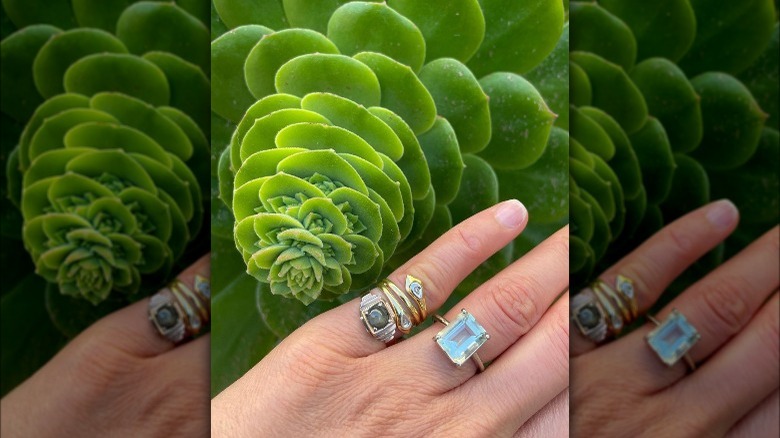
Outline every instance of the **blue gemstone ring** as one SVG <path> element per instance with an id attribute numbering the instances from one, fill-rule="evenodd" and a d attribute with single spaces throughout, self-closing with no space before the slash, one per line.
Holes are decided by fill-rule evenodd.
<path id="1" fill-rule="evenodd" d="M 478 372 L 482 372 L 485 368 L 484 364 L 476 352 L 490 337 L 486 331 L 476 320 L 471 314 L 463 308 L 455 320 L 450 322 L 440 315 L 434 315 L 435 319 L 445 325 L 444 329 L 434 336 L 434 340 L 454 364 L 459 367 L 463 365 L 468 359 L 472 359 L 477 366 Z"/>
<path id="2" fill-rule="evenodd" d="M 697 343 L 701 336 L 698 332 L 679 311 L 673 309 L 669 316 L 662 322 L 647 314 L 648 319 L 653 322 L 656 326 L 653 330 L 646 335 L 646 340 L 651 348 L 666 365 L 671 367 L 683 358 L 691 369 L 695 371 L 695 364 L 688 354 L 688 351 Z"/>

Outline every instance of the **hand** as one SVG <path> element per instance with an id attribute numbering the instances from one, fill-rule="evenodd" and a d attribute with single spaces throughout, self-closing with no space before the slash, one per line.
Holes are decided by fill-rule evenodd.
<path id="1" fill-rule="evenodd" d="M 358 317 L 359 298 L 318 316 L 290 335 L 258 364 L 212 401 L 212 429 L 214 437 L 263 436 L 474 436 L 497 437 L 528 436 L 565 436 L 568 432 L 568 293 L 561 294 L 568 288 L 568 226 L 554 234 L 536 248 L 471 293 L 444 316 L 451 322 L 465 307 L 491 336 L 478 352 L 484 361 L 493 361 L 483 373 L 475 375 L 476 366 L 469 360 L 458 369 L 431 338 L 444 327 L 439 322 L 406 340 L 389 347 L 369 336 Z M 507 201 L 480 213 L 458 225 L 389 276 L 394 283 L 402 286 L 408 273 L 423 281 L 430 315 L 443 304 L 454 288 L 477 266 L 516 237 L 527 223 L 527 211 L 518 201 Z"/>
<path id="2" fill-rule="evenodd" d="M 208 394 L 209 388 L 209 335 L 204 336 L 177 347 L 160 335 L 148 320 L 148 297 L 103 318 L 80 334 L 35 374 L 4 397 L 0 403 L 2 415 L 0 434 L 5 438 L 21 437 L 104 436 L 166 437 L 175 436 L 208 436 L 209 424 Z M 192 286 L 195 275 L 209 276 L 209 255 L 205 255 L 178 277 L 186 285 Z"/>
<path id="3" fill-rule="evenodd" d="M 579 436 L 668 436 L 703 437 L 731 435 L 736 436 L 778 436 L 778 376 L 780 301 L 777 290 L 780 285 L 778 242 L 779 230 L 775 227 L 741 252 L 690 287 L 661 310 L 656 317 L 661 322 L 676 308 L 700 334 L 701 338 L 690 350 L 690 358 L 700 366 L 692 373 L 682 360 L 670 368 L 663 364 L 648 345 L 644 337 L 655 326 L 650 323 L 621 338 L 597 347 L 575 328 L 572 334 L 572 429 Z M 634 280 L 640 314 L 647 311 L 670 283 L 697 259 L 715 246 L 734 230 L 738 221 L 738 211 L 729 201 L 718 201 L 690 213 L 664 228 L 634 251 L 600 276 L 608 284 L 613 284 L 618 273 Z"/>

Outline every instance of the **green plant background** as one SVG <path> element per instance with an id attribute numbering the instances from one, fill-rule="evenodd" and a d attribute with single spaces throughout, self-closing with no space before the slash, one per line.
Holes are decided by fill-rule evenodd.
<path id="1" fill-rule="evenodd" d="M 750 0 L 727 3 L 711 0 L 692 0 L 647 2 L 639 0 L 605 0 L 597 2 L 572 1 L 570 13 L 573 32 L 570 49 L 572 103 L 570 162 L 571 188 L 571 288 L 577 291 L 659 229 L 680 216 L 712 200 L 730 198 L 740 210 L 740 224 L 734 234 L 677 278 L 655 307 L 663 306 L 688 286 L 778 223 L 778 27 L 776 2 L 769 0 Z"/>
<path id="2" fill-rule="evenodd" d="M 212 281 L 212 395 L 217 394 L 265 356 L 278 342 L 311 318 L 354 297 L 371 284 L 365 280 L 382 277 L 463 219 L 501 200 L 516 198 L 524 202 L 530 213 L 529 226 L 521 236 L 482 265 L 459 286 L 444 308 L 450 307 L 476 287 L 568 222 L 568 127 L 569 123 L 568 62 L 569 41 L 568 2 L 542 0 L 523 2 L 507 0 L 350 2 L 335 0 L 314 3 L 294 0 L 266 0 L 259 2 L 212 1 Z M 275 294 L 268 289 L 268 273 L 253 263 L 268 263 L 255 241 L 266 233 L 253 238 L 247 223 L 242 223 L 235 248 L 233 208 L 238 207 L 241 219 L 257 212 L 267 216 L 269 203 L 259 207 L 256 190 L 234 202 L 234 186 L 247 186 L 245 174 L 253 174 L 264 190 L 277 192 L 276 184 L 264 181 L 294 167 L 310 176 L 319 161 L 299 159 L 305 153 L 286 150 L 285 139 L 297 132 L 299 141 L 305 137 L 300 126 L 287 127 L 274 141 L 247 134 L 249 126 L 268 126 L 269 119 L 283 119 L 281 112 L 301 118 L 300 110 L 268 110 L 299 107 L 314 108 L 339 127 L 334 108 L 353 106 L 315 93 L 326 91 L 358 102 L 397 127 L 408 160 L 400 159 L 375 140 L 386 129 L 366 121 L 348 126 L 384 156 L 385 169 L 396 160 L 404 175 L 385 173 L 407 190 L 395 248 L 380 238 L 384 264 L 366 273 L 347 261 L 341 265 L 345 271 L 355 270 L 348 293 L 326 286 L 323 290 L 336 299 L 318 299 L 320 285 L 291 289 L 281 284 Z M 265 169 L 250 158 L 292 153 L 302 154 Z M 382 226 L 382 235 L 392 234 L 395 224 L 375 220 L 366 222 L 367 232 Z M 254 219 L 255 230 L 268 230 L 269 219 Z M 306 121 L 327 124 L 316 114 L 305 113 Z M 376 152 L 363 150 L 356 153 L 371 162 Z M 304 245 L 290 241 L 288 232 L 275 244 Z M 287 205 L 299 205 L 290 191 Z M 411 158 L 419 142 L 423 153 Z M 371 189 L 375 181 L 360 174 Z M 347 146 L 324 141 L 326 147 Z M 277 295 L 292 293 L 298 300 Z M 324 165 L 318 173 L 330 175 Z M 254 276 L 246 274 L 248 262 Z"/>
<path id="3" fill-rule="evenodd" d="M 0 226 L 0 275 L 3 279 L 1 308 L 2 331 L 2 395 L 8 392 L 50 359 L 64 344 L 102 316 L 150 294 L 210 249 L 208 178 L 209 99 L 209 3 L 202 1 L 155 2 L 84 0 L 58 0 L 36 1 L 4 0 L 0 21 L 2 64 L 2 102 L 0 159 L 3 169 Z M 97 249 L 116 269 L 111 284 L 75 284 L 63 276 L 54 277 L 58 266 L 48 267 L 39 254 L 42 236 L 22 235 L 23 219 L 19 209 L 20 197 L 36 198 L 21 182 L 55 175 L 77 203 L 87 200 L 90 210 L 77 208 L 55 220 L 45 217 L 49 227 L 80 225 L 83 240 L 107 246 L 106 237 L 78 216 L 101 224 L 116 248 L 120 241 L 126 251 Z M 52 126 L 68 110 L 67 130 L 51 129 L 47 138 L 36 133 L 29 142 L 20 138 L 26 125 Z M 143 186 L 138 206 L 115 195 L 129 184 Z M 79 172 L 86 176 L 78 186 L 101 195 L 97 201 L 73 188 L 72 177 Z M 67 163 L 71 181 L 65 181 L 65 163 L 43 160 L 60 155 Z M 27 142 L 45 151 L 34 154 L 16 145 Z M 48 274 L 51 282 L 38 275 L 28 250 L 39 260 L 38 272 Z M 71 263 L 71 258 L 48 257 L 51 264 Z M 99 183 L 99 173 L 124 175 Z M 33 115 L 37 107 L 51 110 L 44 115 Z M 27 225 L 35 221 L 29 209 Z M 93 216 L 102 207 L 102 220 Z M 161 192 L 168 191 L 177 198 L 166 197 Z M 156 208 L 138 207 L 145 202 Z M 128 264 L 115 257 L 126 257 Z"/>

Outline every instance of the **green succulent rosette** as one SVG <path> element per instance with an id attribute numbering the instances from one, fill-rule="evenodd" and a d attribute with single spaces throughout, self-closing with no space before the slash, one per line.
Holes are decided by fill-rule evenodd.
<path id="1" fill-rule="evenodd" d="M 579 289 L 649 236 L 678 217 L 714 199 L 730 198 L 741 211 L 741 224 L 732 237 L 701 260 L 671 287 L 677 292 L 778 222 L 778 176 L 769 166 L 777 162 L 777 14 L 772 0 L 750 0 L 725 9 L 719 2 L 704 0 L 653 2 L 605 0 L 598 2 L 571 2 L 570 16 L 576 33 L 570 55 L 572 100 L 570 161 L 572 228 L 571 245 L 572 288 Z"/>
<path id="2" fill-rule="evenodd" d="M 454 296 L 462 296 L 567 222 L 565 166 L 566 132 L 568 120 L 568 37 L 563 1 L 469 1 L 308 2 L 295 1 L 235 2 L 214 0 L 212 15 L 212 148 L 214 272 L 230 272 L 214 279 L 214 315 L 235 321 L 212 331 L 220 339 L 250 336 L 261 339 L 281 339 L 311 317 L 364 291 L 463 219 L 506 198 L 522 197 L 537 218 L 527 236 L 510 245 L 471 276 Z M 215 342 L 214 362 L 221 371 L 212 377 L 213 388 L 223 388 L 269 348 L 259 339 L 247 350 L 235 343 Z M 533 192 L 537 180 L 544 189 L 544 196 Z M 519 23 L 507 26 L 507 16 Z"/>
<path id="3" fill-rule="evenodd" d="M 2 303 L 3 320 L 15 320 L 19 330 L 42 332 L 36 348 L 20 348 L 11 355 L 21 357 L 22 367 L 3 366 L 4 393 L 55 352 L 63 336 L 71 337 L 103 315 L 155 290 L 181 268 L 176 264 L 197 254 L 185 254 L 187 248 L 205 248 L 209 237 L 202 232 L 208 195 L 209 105 L 208 10 L 194 1 L 172 2 L 131 1 L 111 2 L 88 0 L 34 2 L 4 0 L 0 56 L 3 170 L 3 260 L 11 283 Z M 30 315 L 27 320 L 18 322 L 17 313 Z M 20 257 L 19 251 L 26 251 L 30 257 Z"/>

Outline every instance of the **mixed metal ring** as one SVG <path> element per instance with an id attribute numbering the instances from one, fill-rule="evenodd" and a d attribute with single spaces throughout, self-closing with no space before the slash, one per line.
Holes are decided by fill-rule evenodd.
<path id="1" fill-rule="evenodd" d="M 160 291 L 151 297 L 149 304 L 149 318 L 156 329 L 162 336 L 174 343 L 179 343 L 199 333 L 208 322 L 210 317 L 210 282 L 204 277 L 196 275 L 193 289 L 191 289 L 182 282 L 176 279 Z"/>
<path id="2" fill-rule="evenodd" d="M 435 320 L 440 322 L 445 325 L 444 329 L 435 335 L 433 339 L 445 353 L 454 364 L 459 367 L 468 360 L 472 359 L 476 365 L 478 372 L 484 371 L 485 367 L 477 351 L 490 337 L 486 331 L 476 320 L 471 314 L 463 308 L 455 320 L 450 322 L 441 315 L 434 315 Z"/>
<path id="3" fill-rule="evenodd" d="M 595 343 L 603 342 L 607 337 L 609 329 L 606 320 L 605 312 L 602 308 L 595 295 L 591 289 L 587 288 L 571 298 L 571 319 L 583 335 Z"/>
<path id="4" fill-rule="evenodd" d="M 646 340 L 651 348 L 664 364 L 670 367 L 674 365 L 682 358 L 687 363 L 691 370 L 695 370 L 696 366 L 692 358 L 688 355 L 688 351 L 697 343 L 701 336 L 698 332 L 679 311 L 673 309 L 669 316 L 662 322 L 650 315 L 646 317 L 657 326 L 645 336 Z"/>
<path id="5" fill-rule="evenodd" d="M 427 308 L 422 281 L 407 274 L 404 291 L 388 279 L 381 280 L 378 285 L 361 298 L 360 307 L 360 318 L 368 332 L 377 340 L 387 343 L 394 339 L 397 333 L 403 335 L 407 334 L 416 326 L 423 322 L 427 316 Z"/>

